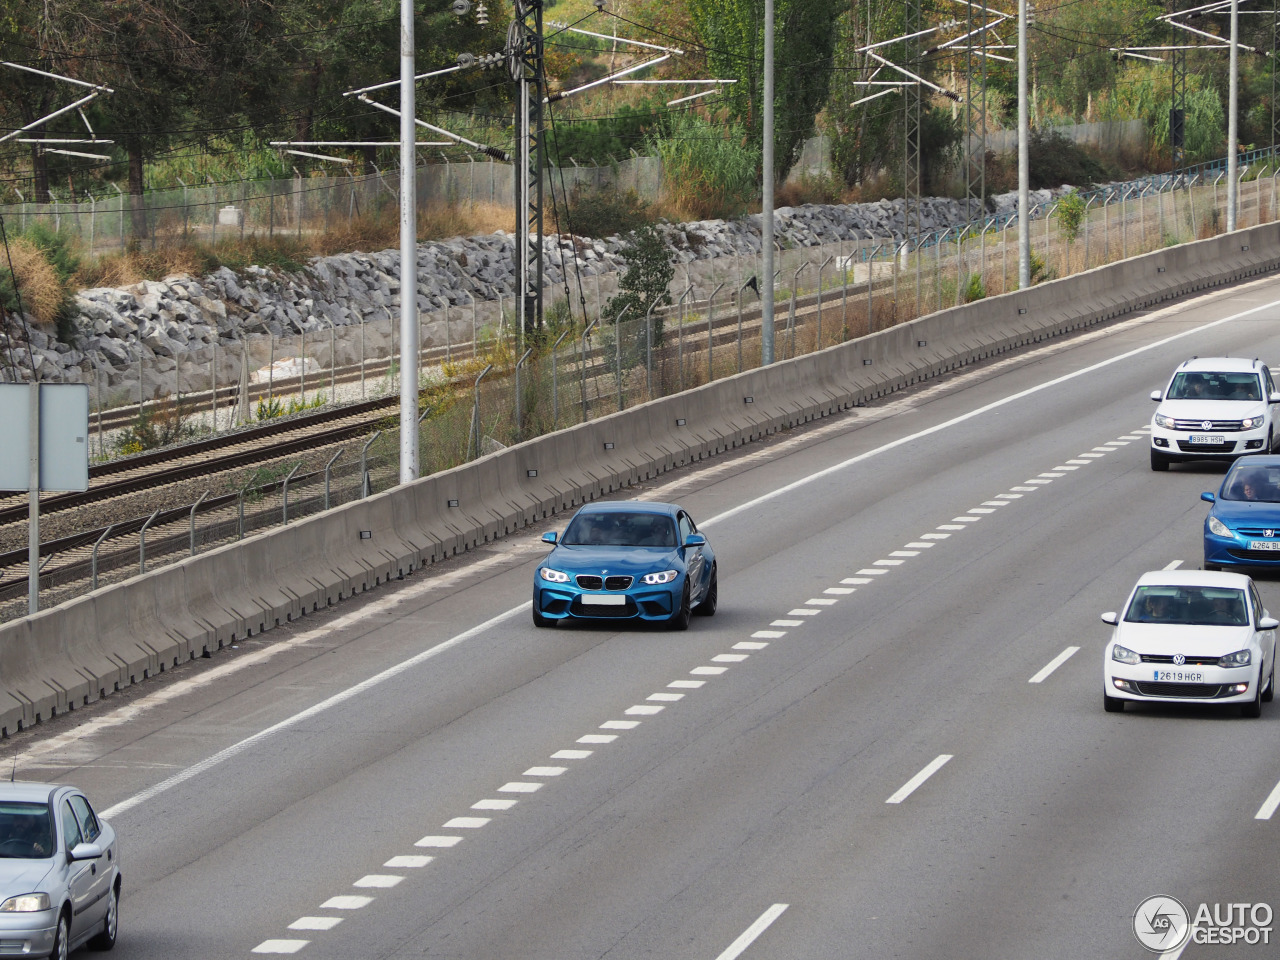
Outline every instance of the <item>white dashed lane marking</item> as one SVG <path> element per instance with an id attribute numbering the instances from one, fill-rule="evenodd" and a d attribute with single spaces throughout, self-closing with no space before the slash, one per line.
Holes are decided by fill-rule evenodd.
<path id="1" fill-rule="evenodd" d="M 1029 683 L 1038 684 L 1042 682 L 1058 668 L 1063 663 L 1080 649 L 1076 646 L 1069 646 L 1053 660 L 1029 679 Z"/>
<path id="2" fill-rule="evenodd" d="M 953 755 L 942 754 L 937 757 L 886 800 L 886 804 L 900 804 L 951 759 Z"/>

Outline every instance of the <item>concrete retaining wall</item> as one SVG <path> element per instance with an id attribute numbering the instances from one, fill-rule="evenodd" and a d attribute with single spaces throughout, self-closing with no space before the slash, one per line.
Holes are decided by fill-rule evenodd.
<path id="1" fill-rule="evenodd" d="M 958 367 L 1211 287 L 1255 276 L 1280 267 L 1280 224 L 1269 224 L 1226 236 L 1170 248 L 1054 282 L 951 309 L 763 369 L 748 372 L 509 448 L 468 464 L 128 580 L 28 618 L 0 625 L 0 734 L 6 735 L 324 606 L 677 467 L 869 401 Z"/>

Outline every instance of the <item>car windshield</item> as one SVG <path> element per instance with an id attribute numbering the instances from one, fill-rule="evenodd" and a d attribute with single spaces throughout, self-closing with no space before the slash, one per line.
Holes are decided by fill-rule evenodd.
<path id="1" fill-rule="evenodd" d="M 1231 472 L 1223 483 L 1222 494 L 1223 499 L 1242 501 L 1257 501 L 1273 503 L 1280 503 L 1280 468 L 1255 467 L 1242 465 Z"/>
<path id="2" fill-rule="evenodd" d="M 635 512 L 592 512 L 578 514 L 567 528 L 562 542 L 567 545 L 674 547 L 676 543 L 676 530 L 673 518 L 659 514 Z"/>
<path id="3" fill-rule="evenodd" d="M 21 859 L 46 859 L 53 855 L 53 847 L 51 823 L 48 806 L 42 803 L 10 802 L 0 802 L 0 858 Z"/>
<path id="4" fill-rule="evenodd" d="M 1188 586 L 1153 585 L 1139 587 L 1135 593 L 1125 617 L 1125 622 L 1239 626 L 1247 626 L 1249 622 L 1243 591 L 1231 588 Z"/>
<path id="5" fill-rule="evenodd" d="M 1166 399 L 1173 400 L 1191 399 L 1256 401 L 1262 399 L 1260 381 L 1255 373 L 1247 373 L 1178 372 L 1174 377 L 1168 391 Z"/>

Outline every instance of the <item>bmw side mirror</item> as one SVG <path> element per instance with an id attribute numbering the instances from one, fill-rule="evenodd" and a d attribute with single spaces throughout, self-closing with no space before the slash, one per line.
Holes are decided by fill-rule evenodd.
<path id="1" fill-rule="evenodd" d="M 1214 493 L 1210 492 L 1202 492 L 1200 496 L 1200 500 L 1210 503 L 1216 503 L 1216 497 Z"/>
<path id="2" fill-rule="evenodd" d="M 1264 631 L 1273 630 L 1280 626 L 1280 621 L 1273 617 L 1265 616 L 1259 620 L 1259 629 Z"/>
<path id="3" fill-rule="evenodd" d="M 557 543 L 557 534 L 554 530 L 543 534 L 541 538 L 542 542 L 554 545 Z"/>
<path id="4" fill-rule="evenodd" d="M 705 536 L 695 533 L 687 535 L 684 546 L 689 547 L 704 546 L 707 542 Z"/>
<path id="5" fill-rule="evenodd" d="M 81 842 L 68 852 L 68 862 L 72 862 L 99 859 L 103 854 L 103 849 L 97 844 L 93 843 Z"/>
<path id="6" fill-rule="evenodd" d="M 1101 614 L 1101 619 L 1102 621 L 1111 625 L 1116 625 L 1118 622 L 1117 612 L 1106 612 Z"/>
<path id="7" fill-rule="evenodd" d="M 1150 395 L 1151 400 L 1158 402 L 1162 401 L 1162 392 L 1158 390 L 1157 391 L 1153 391 Z"/>

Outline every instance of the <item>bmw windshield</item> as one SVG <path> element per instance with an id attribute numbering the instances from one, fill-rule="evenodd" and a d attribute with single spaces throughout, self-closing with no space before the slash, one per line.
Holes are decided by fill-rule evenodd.
<path id="1" fill-rule="evenodd" d="M 566 530 L 562 543 L 566 545 L 608 546 L 676 547 L 675 523 L 671 517 L 652 513 L 633 512 L 601 512 L 597 513 L 579 513 Z"/>

